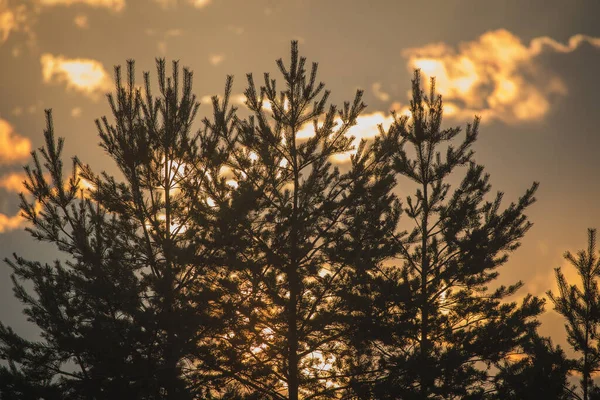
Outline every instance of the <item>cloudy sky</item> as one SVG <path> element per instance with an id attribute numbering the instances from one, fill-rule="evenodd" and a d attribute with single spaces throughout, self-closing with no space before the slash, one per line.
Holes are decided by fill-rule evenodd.
<path id="1" fill-rule="evenodd" d="M 446 105 L 446 124 L 463 125 L 477 114 L 482 117 L 481 135 L 475 147 L 477 161 L 484 164 L 491 174 L 493 189 L 505 191 L 507 201 L 518 198 L 534 180 L 542 181 L 537 200 L 528 213 L 535 225 L 501 272 L 501 282 L 525 281 L 523 292 L 542 296 L 546 290 L 555 288 L 553 267 L 564 266 L 562 252 L 586 247 L 587 227 L 600 227 L 600 155 L 600 108 L 597 95 L 600 91 L 600 26 L 597 22 L 600 4 L 593 0 L 508 0 L 504 1 L 444 0 L 426 2 L 393 0 L 0 0 L 0 258 L 15 252 L 47 262 L 56 257 L 51 248 L 30 241 L 18 212 L 17 194 L 21 189 L 22 165 L 29 162 L 29 152 L 43 144 L 44 108 L 53 108 L 57 134 L 66 138 L 65 157 L 76 155 L 98 169 L 115 170 L 98 147 L 94 119 L 110 113 L 104 94 L 112 88 L 112 67 L 133 57 L 138 71 L 153 70 L 155 57 L 179 60 L 194 71 L 195 92 L 201 98 L 222 92 L 226 74 L 235 75 L 234 99 L 241 102 L 246 73 L 276 72 L 275 58 L 288 58 L 290 39 L 299 40 L 301 53 L 320 64 L 320 78 L 326 82 L 335 104 L 352 98 L 357 88 L 363 88 L 368 108 L 353 133 L 364 138 L 374 135 L 378 123 L 390 125 L 389 110 L 405 111 L 413 68 L 420 68 L 426 76 L 435 75 Z M 36 332 L 25 321 L 11 291 L 8 266 L 0 267 L 0 319 L 25 334 Z M 541 331 L 559 344 L 566 345 L 562 320 L 547 306 Z M 205 100 L 199 114 L 207 115 L 211 108 Z M 567 277 L 575 273 L 567 268 Z"/>

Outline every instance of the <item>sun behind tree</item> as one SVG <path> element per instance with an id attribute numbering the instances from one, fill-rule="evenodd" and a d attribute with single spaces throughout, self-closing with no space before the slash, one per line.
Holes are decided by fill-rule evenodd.
<path id="1" fill-rule="evenodd" d="M 102 147 L 120 170 L 120 178 L 96 172 L 75 157 L 69 179 L 62 163 L 62 139 L 56 140 L 50 110 L 47 114 L 46 146 L 34 155 L 21 206 L 34 238 L 54 244 L 63 258 L 50 265 L 16 256 L 9 261 L 16 293 L 31 321 L 42 330 L 40 341 L 27 341 L 0 323 L 0 358 L 9 364 L 0 368 L 0 394 L 7 399 L 271 399 L 368 399 L 495 398 L 491 365 L 497 365 L 516 349 L 525 347 L 535 330 L 543 302 L 527 295 L 521 304 L 502 302 L 522 285 L 486 290 L 531 224 L 523 213 L 534 200 L 535 183 L 517 202 L 500 211 L 501 193 L 488 202 L 489 178 L 474 161 L 471 148 L 477 137 L 478 121 L 467 127 L 465 139 L 453 148 L 459 128 L 441 129 L 443 103 L 432 88 L 429 98 L 421 92 L 419 71 L 414 75 L 410 117 L 395 118 L 392 127 L 354 149 L 348 133 L 365 108 L 360 91 L 340 108 L 327 104 L 329 93 L 317 79 L 317 63 L 309 69 L 292 41 L 290 64 L 277 60 L 283 84 L 265 74 L 264 85 L 257 88 L 250 73 L 245 94 L 250 117 L 241 120 L 229 102 L 233 78 L 227 77 L 223 99 L 212 98 L 213 114 L 196 133 L 191 132 L 198 105 L 192 91 L 192 73 L 184 69 L 182 84 L 177 62 L 169 79 L 162 59 L 157 61 L 159 95 L 153 97 L 148 72 L 142 89 L 135 86 L 133 62 L 129 62 L 126 85 L 116 69 L 116 94 L 108 96 L 113 118 L 97 120 Z M 405 177 L 419 187 L 403 206 L 397 194 Z M 451 193 L 447 178 L 462 165 L 467 169 L 461 184 Z M 402 213 L 415 227 L 408 233 L 399 230 Z M 337 156 L 353 154 L 343 167 L 334 164 Z"/>

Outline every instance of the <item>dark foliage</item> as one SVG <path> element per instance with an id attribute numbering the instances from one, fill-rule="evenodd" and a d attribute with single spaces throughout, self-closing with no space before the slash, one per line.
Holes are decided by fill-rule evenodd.
<path id="1" fill-rule="evenodd" d="M 408 232 L 397 232 L 394 258 L 402 260 L 384 263 L 368 284 L 381 289 L 366 292 L 363 300 L 370 307 L 378 307 L 376 320 L 369 321 L 371 333 L 361 341 L 369 343 L 368 350 L 359 350 L 366 354 L 361 370 L 367 374 L 367 379 L 357 379 L 354 385 L 361 396 L 380 399 L 479 398 L 489 392 L 490 366 L 499 362 L 516 348 L 537 323 L 535 317 L 542 312 L 543 301 L 527 294 L 521 304 L 502 302 L 522 287 L 521 283 L 489 290 L 488 286 L 498 275 L 497 268 L 507 261 L 508 254 L 519 246 L 519 241 L 531 225 L 523 213 L 533 203 L 537 182 L 516 202 L 501 210 L 502 192 L 488 200 L 490 190 L 489 177 L 474 160 L 472 146 L 478 137 L 479 119 L 467 126 L 464 139 L 455 144 L 461 128 L 441 129 L 443 109 L 442 100 L 435 92 L 435 80 L 431 81 L 429 97 L 422 92 L 419 70 L 413 80 L 413 97 L 410 104 L 411 118 L 397 118 L 387 135 L 398 139 L 390 162 L 402 187 L 417 186 L 413 196 L 407 196 L 404 211 L 405 218 L 409 218 L 414 228 Z M 452 192 L 449 182 L 461 166 L 467 170 L 457 187 Z M 355 246 L 361 242 L 357 236 Z"/>
<path id="2" fill-rule="evenodd" d="M 394 116 L 394 123 L 370 142 L 362 141 L 354 148 L 350 133 L 365 108 L 360 91 L 340 108 L 328 104 L 329 93 L 317 79 L 317 63 L 308 68 L 293 41 L 290 62 L 277 61 L 283 83 L 264 75 L 264 85 L 257 87 L 250 73 L 245 93 L 248 118 L 239 117 L 229 101 L 234 78 L 228 76 L 223 98 L 212 97 L 213 115 L 193 134 L 192 126 L 199 106 L 192 92 L 192 73 L 173 64 L 172 77 L 166 77 L 164 60 L 157 61 L 159 95 L 153 96 L 147 72 L 142 89 L 135 86 L 133 62 L 129 62 L 126 84 L 116 68 L 116 93 L 108 97 L 113 117 L 96 120 L 103 149 L 118 169 L 118 174 L 98 173 L 75 157 L 71 173 L 64 170 L 62 155 L 63 140 L 55 138 L 51 112 L 47 111 L 46 146 L 34 153 L 21 206 L 33 238 L 54 244 L 62 258 L 47 264 L 16 255 L 7 261 L 12 270 L 16 297 L 23 303 L 27 317 L 42 331 L 39 340 L 25 340 L 0 322 L 0 396 L 4 399 L 210 399 L 214 400 L 303 399 L 463 399 L 528 398 L 536 385 L 543 385 L 549 395 L 561 393 L 569 367 L 562 352 L 534 333 L 544 303 L 528 294 L 520 303 L 506 302 L 522 285 L 488 288 L 531 224 L 523 213 L 533 203 L 537 182 L 517 201 L 501 209 L 502 192 L 491 197 L 489 177 L 474 160 L 472 147 L 478 136 L 479 120 L 467 126 L 465 137 L 458 142 L 459 128 L 441 129 L 443 105 L 432 80 L 429 97 L 422 92 L 419 71 L 414 76 L 410 118 Z M 450 183 L 462 167 L 462 179 L 452 191 Z M 397 192 L 415 189 L 403 204 Z M 518 362 L 508 358 L 518 350 L 527 356 Z M 348 163 L 333 163 L 334 158 L 351 155 Z M 402 231 L 401 224 L 412 224 L 410 231 Z"/>
<path id="3" fill-rule="evenodd" d="M 573 390 L 567 382 L 567 377 L 573 365 L 566 357 L 560 346 L 554 347 L 549 339 L 533 334 L 530 340 L 525 341 L 522 347 L 522 358 L 515 360 L 505 360 L 499 366 L 500 371 L 495 377 L 495 392 L 493 398 L 509 400 L 524 400 L 547 399 L 565 400 L 572 399 Z"/>
<path id="4" fill-rule="evenodd" d="M 212 336 L 222 325 L 229 308 L 215 283 L 220 277 L 220 253 L 212 243 L 212 209 L 198 199 L 212 184 L 206 184 L 206 173 L 219 168 L 223 157 L 214 149 L 215 135 L 207 128 L 192 135 L 191 127 L 198 105 L 191 91 L 192 74 L 184 69 L 182 86 L 177 63 L 173 64 L 173 77 L 166 79 L 164 60 L 157 62 L 160 95 L 153 97 L 147 73 L 144 91 L 135 88 L 133 62 L 128 64 L 128 82 L 122 86 L 120 70 L 116 68 L 117 91 L 108 97 L 114 118 L 113 124 L 106 118 L 97 121 L 102 147 L 120 170 L 122 181 L 105 173 L 97 174 L 75 157 L 71 176 L 65 176 L 61 153 L 64 141 L 55 138 L 51 112 L 47 110 L 46 146 L 33 154 L 34 168 L 27 168 L 26 187 L 34 201 L 22 195 L 22 212 L 31 223 L 29 231 L 34 238 L 54 244 L 64 257 L 51 264 L 45 264 L 16 255 L 8 263 L 12 269 L 16 297 L 24 304 L 28 319 L 42 329 L 39 341 L 25 341 L 7 327 L 0 325 L 0 353 L 10 366 L 1 370 L 0 392 L 5 399 L 17 390 L 25 394 L 43 391 L 67 399 L 137 398 L 141 399 L 196 398 L 204 393 L 203 380 L 190 381 L 187 377 L 202 370 Z M 24 288 L 22 282 L 32 283 L 34 295 Z M 190 220 L 189 215 L 192 211 L 203 217 Z"/>
<path id="5" fill-rule="evenodd" d="M 600 317 L 600 293 L 598 289 L 598 278 L 600 274 L 600 259 L 596 253 L 596 233 L 595 229 L 588 229 L 588 246 L 587 251 L 583 250 L 579 251 L 576 258 L 571 252 L 565 252 L 564 257 L 577 271 L 581 280 L 581 285 L 569 284 L 560 268 L 555 269 L 559 292 L 557 296 L 549 290 L 548 295 L 554 305 L 554 309 L 566 319 L 565 327 L 567 332 L 567 340 L 571 347 L 582 356 L 575 361 L 575 370 L 579 371 L 582 375 L 580 392 L 583 400 L 591 399 L 598 395 L 600 389 L 593 382 L 591 377 L 592 373 L 600 370 L 600 339 L 599 335 Z"/>

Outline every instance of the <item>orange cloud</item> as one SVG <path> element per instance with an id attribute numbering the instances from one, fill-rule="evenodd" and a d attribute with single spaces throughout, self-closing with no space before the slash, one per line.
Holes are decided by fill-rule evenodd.
<path id="1" fill-rule="evenodd" d="M 12 5 L 9 0 L 0 0 L 0 45 L 6 42 L 12 33 L 17 32 L 25 33 L 28 39 L 28 44 L 31 45 L 35 42 L 35 36 L 32 27 L 36 18 L 36 10 L 32 8 L 30 4 L 23 3 L 16 6 Z M 20 53 L 20 48 L 16 47 L 12 50 L 14 56 L 16 53 Z"/>
<path id="2" fill-rule="evenodd" d="M 0 118 L 0 165 L 5 164 L 10 164 L 23 161 L 29 157 L 31 150 L 31 144 L 30 140 L 15 133 L 12 125 L 7 121 Z"/>
<path id="3" fill-rule="evenodd" d="M 68 88 L 76 90 L 97 100 L 98 94 L 105 93 L 112 89 L 112 83 L 105 69 L 101 63 L 92 59 L 68 59 L 61 56 L 56 56 L 46 53 L 41 56 L 40 60 L 42 67 L 43 82 L 48 83 L 65 83 Z"/>
<path id="4" fill-rule="evenodd" d="M 24 225 L 25 221 L 19 214 L 13 216 L 9 216 L 0 212 L 0 233 L 4 233 L 13 230 L 21 228 Z"/>
<path id="5" fill-rule="evenodd" d="M 123 10 L 125 6 L 125 0 L 39 0 L 39 4 L 46 6 L 70 6 L 76 4 L 83 4 L 91 7 L 98 8 L 104 8 L 109 9 L 116 12 L 119 12 Z"/>
<path id="6" fill-rule="evenodd" d="M 539 120 L 549 113 L 554 97 L 567 94 L 567 88 L 559 77 L 543 69 L 536 61 L 536 57 L 546 50 L 563 53 L 572 52 L 585 42 L 600 49 L 600 39 L 582 35 L 574 35 L 565 46 L 548 37 L 534 38 L 528 46 L 523 44 L 519 38 L 507 30 L 501 29 L 484 33 L 475 41 L 461 43 L 456 49 L 444 43 L 431 44 L 418 48 L 413 48 L 403 51 L 403 55 L 408 58 L 408 69 L 419 68 L 427 80 L 435 75 L 437 91 L 444 96 L 448 116 L 471 119 L 475 113 L 482 116 L 484 122 L 499 120 L 508 123 Z"/>
<path id="7" fill-rule="evenodd" d="M 23 183 L 26 179 L 25 173 L 21 172 L 19 173 L 10 173 L 7 175 L 0 177 L 0 188 L 4 189 L 7 191 L 17 193 L 24 192 L 25 190 Z"/>
<path id="8" fill-rule="evenodd" d="M 16 16 L 13 10 L 9 9 L 7 4 L 4 2 L 2 2 L 3 8 L 0 12 L 0 41 L 5 42 L 8 38 L 11 32 L 16 29 L 17 25 Z"/>

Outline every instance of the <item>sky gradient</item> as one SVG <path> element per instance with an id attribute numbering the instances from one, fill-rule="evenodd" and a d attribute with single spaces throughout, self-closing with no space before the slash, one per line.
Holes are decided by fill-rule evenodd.
<path id="1" fill-rule="evenodd" d="M 587 228 L 600 227 L 600 156 L 600 116 L 598 102 L 600 62 L 600 2 L 577 0 L 510 0 L 499 2 L 468 0 L 412 1 L 396 0 L 179 0 L 0 0 L 0 259 L 15 253 L 48 263 L 58 256 L 50 246 L 34 243 L 23 230 L 24 224 L 18 213 L 18 194 L 22 189 L 22 166 L 30 161 L 29 152 L 43 145 L 44 108 L 53 108 L 56 134 L 66 138 L 64 157 L 77 156 L 97 170 L 114 171 L 114 166 L 99 148 L 94 119 L 110 113 L 104 94 L 113 88 L 113 66 L 135 58 L 138 81 L 147 69 L 155 80 L 154 58 L 177 60 L 194 71 L 194 91 L 201 100 L 200 119 L 211 112 L 209 96 L 222 92 L 226 75 L 235 75 L 233 100 L 242 105 L 246 73 L 253 72 L 259 82 L 264 71 L 277 76 L 276 58 L 289 58 L 289 40 L 299 40 L 300 53 L 320 65 L 319 76 L 332 92 L 331 101 L 337 104 L 352 99 L 357 88 L 364 89 L 367 109 L 352 132 L 357 137 L 373 137 L 377 124 L 390 125 L 390 109 L 405 113 L 413 68 L 420 68 L 426 77 L 437 76 L 437 87 L 446 102 L 445 126 L 464 125 L 476 115 L 483 117 L 475 157 L 491 175 L 492 190 L 505 192 L 505 205 L 524 193 L 534 180 L 542 182 L 535 203 L 527 213 L 534 225 L 500 273 L 499 284 L 524 280 L 525 286 L 519 293 L 543 296 L 547 290 L 556 288 L 553 267 L 564 266 L 567 279 L 576 275 L 561 257 L 566 250 L 575 251 L 587 247 Z M 0 319 L 25 334 L 36 332 L 25 320 L 12 293 L 8 265 L 0 268 Z M 540 331 L 566 348 L 562 319 L 547 304 Z"/>

